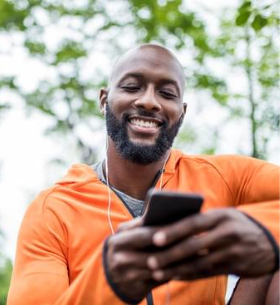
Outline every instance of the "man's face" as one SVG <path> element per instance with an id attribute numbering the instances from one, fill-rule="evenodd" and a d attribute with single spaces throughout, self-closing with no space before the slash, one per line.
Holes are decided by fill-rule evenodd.
<path id="1" fill-rule="evenodd" d="M 160 48 L 147 47 L 134 50 L 122 58 L 115 68 L 112 75 L 110 89 L 103 101 L 107 100 L 107 113 L 106 117 L 108 133 L 122 157 L 137 163 L 144 164 L 148 164 L 157 161 L 162 158 L 171 146 L 181 124 L 184 114 L 184 110 L 182 99 L 184 82 L 182 70 L 179 64 L 166 50 Z"/>

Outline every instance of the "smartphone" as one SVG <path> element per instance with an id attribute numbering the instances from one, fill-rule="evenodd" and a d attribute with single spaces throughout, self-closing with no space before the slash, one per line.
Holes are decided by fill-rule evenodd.
<path id="1" fill-rule="evenodd" d="M 157 226 L 166 225 L 177 221 L 181 219 L 199 212 L 202 205 L 204 199 L 200 194 L 192 193 L 172 192 L 170 191 L 150 189 L 148 192 L 146 199 L 146 210 L 144 214 L 143 223 L 144 226 Z"/>

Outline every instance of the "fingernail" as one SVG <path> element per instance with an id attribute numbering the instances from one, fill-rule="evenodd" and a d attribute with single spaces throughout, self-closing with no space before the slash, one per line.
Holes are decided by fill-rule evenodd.
<path id="1" fill-rule="evenodd" d="M 155 257 L 152 256 L 148 258 L 147 262 L 148 266 L 152 269 L 156 269 L 158 267 L 158 263 Z"/>
<path id="2" fill-rule="evenodd" d="M 152 275 L 154 279 L 159 281 L 163 279 L 164 278 L 164 274 L 163 271 L 154 271 Z"/>
<path id="3" fill-rule="evenodd" d="M 159 245 L 160 246 L 165 244 L 166 242 L 166 234 L 162 232 L 159 232 L 155 233 L 153 237 L 153 242 L 154 240 L 155 245 Z"/>

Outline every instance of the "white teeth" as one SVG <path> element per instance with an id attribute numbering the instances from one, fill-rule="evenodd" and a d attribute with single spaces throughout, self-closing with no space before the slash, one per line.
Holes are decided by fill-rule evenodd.
<path id="1" fill-rule="evenodd" d="M 131 122 L 132 124 L 142 127 L 148 127 L 146 128 L 156 127 L 157 125 L 156 123 L 151 121 L 147 121 L 136 119 L 132 119 Z"/>

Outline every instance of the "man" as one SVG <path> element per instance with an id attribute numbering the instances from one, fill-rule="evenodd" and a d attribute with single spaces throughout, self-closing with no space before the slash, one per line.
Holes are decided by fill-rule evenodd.
<path id="1" fill-rule="evenodd" d="M 279 169 L 274 165 L 247 157 L 230 156 L 187 156 L 171 147 L 186 112 L 186 106 L 183 102 L 184 74 L 179 61 L 166 48 L 149 44 L 133 49 L 123 55 L 114 66 L 107 89 L 102 89 L 100 93 L 101 108 L 106 118 L 108 137 L 107 157 L 104 161 L 91 167 L 84 165 L 76 165 L 71 168 L 68 175 L 51 188 L 41 193 L 29 207 L 20 230 L 15 266 L 8 300 L 8 304 L 155 304 L 224 304 L 226 284 L 225 274 L 233 273 L 243 277 L 256 277 L 270 274 L 278 268 L 279 216 Z M 142 227 L 142 218 L 130 219 L 142 215 L 145 196 L 151 185 L 161 189 L 202 193 L 205 198 L 202 213 L 160 228 Z M 146 251 L 150 246 L 158 247 L 156 252 Z"/>

